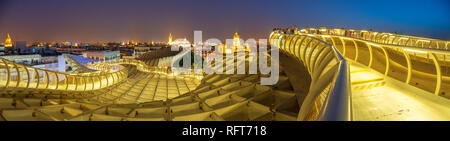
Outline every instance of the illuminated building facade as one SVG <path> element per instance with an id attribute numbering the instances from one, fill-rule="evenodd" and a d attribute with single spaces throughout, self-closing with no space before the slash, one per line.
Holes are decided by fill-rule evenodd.
<path id="1" fill-rule="evenodd" d="M 41 59 L 42 59 L 41 55 L 35 54 L 31 55 L 14 55 L 2 56 L 0 57 L 11 61 L 16 63 L 30 65 L 36 64 L 40 64 L 41 63 Z"/>
<path id="2" fill-rule="evenodd" d="M 97 60 L 105 61 L 109 61 L 118 60 L 120 59 L 120 51 L 87 51 L 83 53 L 83 55 L 85 58 L 89 58 Z"/>
<path id="3" fill-rule="evenodd" d="M 177 45 L 183 47 L 190 47 L 191 45 L 191 43 L 185 38 L 183 39 L 178 39 L 174 41 L 172 41 L 170 45 Z"/>
<path id="4" fill-rule="evenodd" d="M 241 40 L 238 34 L 238 32 L 235 32 L 234 36 L 233 37 L 233 43 L 231 47 L 232 49 L 227 48 L 229 47 L 229 46 L 225 44 L 220 46 L 225 48 L 223 50 L 223 52 L 227 54 L 230 53 L 234 53 L 239 51 L 239 48 L 244 48 L 245 53 L 246 52 L 249 52 L 250 50 L 248 46 L 249 45 L 243 45 L 245 44 L 241 43 Z M 220 49 L 217 51 L 221 51 Z"/>

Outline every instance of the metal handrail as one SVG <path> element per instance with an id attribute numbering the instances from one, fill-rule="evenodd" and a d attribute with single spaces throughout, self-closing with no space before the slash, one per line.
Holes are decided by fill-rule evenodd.
<path id="1" fill-rule="evenodd" d="M 318 29 L 312 28 L 306 28 L 295 32 L 309 34 L 332 35 L 336 35 L 340 36 L 356 38 L 374 42 L 382 44 L 387 44 L 403 46 L 409 46 L 423 48 L 432 49 L 437 49 L 450 50 L 449 45 L 450 41 L 446 41 L 442 40 L 434 39 L 419 37 L 403 35 L 399 35 L 391 33 L 384 33 L 372 31 L 363 30 L 343 29 L 332 29 L 322 28 Z"/>
<path id="2" fill-rule="evenodd" d="M 443 79 L 442 70 L 441 68 L 443 64 L 439 62 L 450 62 L 450 51 L 442 49 L 430 48 L 426 48 L 410 46 L 406 46 L 387 44 L 379 43 L 362 39 L 342 36 L 340 35 L 329 35 L 315 34 L 311 34 L 297 33 L 300 35 L 305 35 L 309 36 L 316 37 L 322 40 L 328 40 L 330 39 L 334 46 L 342 46 L 341 51 L 345 57 L 347 50 L 346 52 L 347 44 L 344 42 L 347 40 L 352 41 L 352 43 L 355 47 L 355 58 L 348 58 L 358 62 L 360 59 L 358 50 L 362 48 L 368 48 L 369 54 L 369 62 L 368 66 L 369 68 L 373 67 L 374 53 L 374 48 L 378 48 L 382 50 L 385 58 L 385 69 L 382 73 L 386 76 L 388 76 L 390 71 L 390 59 L 388 51 L 394 51 L 403 54 L 407 63 L 405 67 L 407 68 L 405 83 L 408 84 L 411 82 L 413 68 L 411 56 L 418 56 L 422 55 L 426 59 L 432 60 L 434 66 L 437 74 L 431 74 L 436 76 L 436 80 L 435 87 L 434 91 L 428 90 L 435 94 L 435 95 L 439 96 L 442 91 L 441 86 L 442 88 Z M 340 43 L 339 43 L 335 40 L 340 40 Z"/>
<path id="3" fill-rule="evenodd" d="M 104 88 L 111 86 L 120 82 L 126 78 L 128 74 L 126 68 L 120 65 L 115 66 L 118 68 L 116 71 L 99 71 L 83 73 L 67 73 L 41 69 L 35 68 L 28 66 L 23 65 L 10 61 L 6 59 L 0 58 L 0 70 L 2 74 L 0 80 L 0 85 L 5 89 L 11 88 L 16 89 L 18 88 L 33 89 L 58 90 L 63 91 L 87 91 L 96 90 Z"/>
<path id="4" fill-rule="evenodd" d="M 279 30 L 274 30 L 270 36 L 272 46 L 276 46 L 288 54 L 296 58 L 303 63 L 310 74 L 312 82 L 307 96 L 301 105 L 297 120 L 321 120 L 344 121 L 348 121 L 352 120 L 351 95 L 349 72 L 349 68 L 347 62 L 338 50 L 334 46 L 314 37 L 303 35 L 285 33 Z"/>

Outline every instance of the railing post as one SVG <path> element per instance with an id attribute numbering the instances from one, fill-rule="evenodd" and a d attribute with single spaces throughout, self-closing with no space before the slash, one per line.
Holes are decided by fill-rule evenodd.
<path id="1" fill-rule="evenodd" d="M 37 80 L 36 89 L 39 88 L 40 78 L 39 72 L 35 67 L 34 70 L 35 68 L 35 73 L 37 77 Z"/>
<path id="2" fill-rule="evenodd" d="M 49 84 L 50 82 L 49 83 L 49 78 L 48 71 L 45 71 L 46 79 L 46 88 L 44 89 L 48 89 Z"/>
<path id="3" fill-rule="evenodd" d="M 368 68 L 371 68 L 372 63 L 373 59 L 373 54 L 371 45 L 370 45 L 366 43 L 367 48 L 368 46 L 369 52 L 369 61 Z"/>
<path id="4" fill-rule="evenodd" d="M 75 89 L 73 90 L 77 91 L 79 83 L 78 82 L 78 76 L 74 76 L 75 85 Z"/>
<path id="5" fill-rule="evenodd" d="M 59 86 L 59 78 L 58 73 L 55 73 L 56 79 L 56 85 L 55 90 L 57 90 Z"/>
<path id="6" fill-rule="evenodd" d="M 115 79 L 114 81 L 114 76 L 113 75 L 118 72 L 114 72 L 116 73 L 111 73 L 110 76 L 112 79 L 112 85 L 116 84 Z"/>
<path id="7" fill-rule="evenodd" d="M 30 80 L 30 74 L 27 67 L 25 66 L 23 66 L 27 74 L 27 84 L 26 88 L 29 88 Z"/>
<path id="8" fill-rule="evenodd" d="M 386 50 L 383 46 L 380 46 L 380 47 L 384 53 L 385 57 L 385 61 L 386 65 L 385 70 L 385 74 L 383 75 L 388 76 L 390 66 L 389 68 L 390 64 L 389 63 L 389 56 Z"/>
<path id="9" fill-rule="evenodd" d="M 101 72 L 99 76 L 97 76 L 97 77 L 99 81 L 99 85 L 100 83 L 99 88 L 100 90 L 102 87 Z"/>
<path id="10" fill-rule="evenodd" d="M 355 59 L 354 59 L 356 63 L 358 59 L 358 52 L 359 54 L 358 50 L 358 46 L 355 40 L 352 39 L 353 42 L 355 47 Z"/>
<path id="11" fill-rule="evenodd" d="M 84 78 L 83 81 L 85 83 L 84 90 L 82 91 L 86 91 L 87 85 L 87 79 L 89 76 L 88 77 L 84 76 L 81 78 Z"/>
<path id="12" fill-rule="evenodd" d="M 17 66 L 17 64 L 13 63 L 15 70 L 16 68 L 17 76 L 17 80 L 15 88 L 16 86 L 16 88 L 20 86 L 19 85 L 21 80 L 20 72 Z"/>
<path id="13" fill-rule="evenodd" d="M 334 47 L 337 48 L 336 44 L 332 36 L 328 37 L 330 38 Z"/>
<path id="14" fill-rule="evenodd" d="M 10 77 L 10 72 L 9 67 L 6 61 L 4 60 L 6 59 L 1 58 L 3 59 L 1 59 L 5 66 L 7 71 L 7 81 L 5 87 L 6 89 L 9 85 L 10 79 L 11 75 Z"/>
<path id="15" fill-rule="evenodd" d="M 432 58 L 434 62 L 436 69 L 436 79 L 437 79 L 435 91 L 435 95 L 438 96 L 439 96 L 439 94 L 441 86 L 442 77 L 441 70 L 440 66 L 439 61 L 435 53 L 431 53 Z"/>
<path id="16" fill-rule="evenodd" d="M 410 58 L 409 54 L 405 51 L 402 51 L 405 57 L 407 63 L 408 71 L 406 80 L 406 84 L 410 84 L 409 83 L 411 79 L 412 67 Z"/>
<path id="17" fill-rule="evenodd" d="M 345 58 L 346 52 L 346 50 L 345 41 L 341 36 L 340 39 L 342 43 L 343 50 L 342 54 Z"/>
<path id="18" fill-rule="evenodd" d="M 108 75 L 109 74 L 105 74 L 106 82 L 107 82 L 107 86 L 110 86 Z"/>
<path id="19" fill-rule="evenodd" d="M 65 80 L 66 86 L 65 91 L 69 90 L 68 89 L 69 83 L 69 79 L 68 81 L 69 77 L 67 76 L 70 76 L 66 74 L 65 76 Z"/>

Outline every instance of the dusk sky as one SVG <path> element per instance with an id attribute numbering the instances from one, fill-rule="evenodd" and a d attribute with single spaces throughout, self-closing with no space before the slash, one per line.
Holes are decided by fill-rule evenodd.
<path id="1" fill-rule="evenodd" d="M 384 32 L 396 32 L 401 34 L 441 39 L 450 40 L 450 0 L 372 0 L 366 1 L 354 0 L 337 1 L 333 0 L 257 0 L 179 0 L 0 0 L 0 42 L 3 42 L 7 32 L 12 35 L 13 40 L 30 41 L 126 41 L 130 40 L 141 41 L 166 41 L 170 31 L 176 39 L 186 37 L 192 41 L 193 30 L 202 30 L 204 39 L 213 37 L 221 39 L 232 38 L 234 32 L 239 32 L 242 39 L 253 38 L 267 38 L 273 28 L 284 28 L 296 25 L 300 28 L 323 27 L 362 29 Z"/>

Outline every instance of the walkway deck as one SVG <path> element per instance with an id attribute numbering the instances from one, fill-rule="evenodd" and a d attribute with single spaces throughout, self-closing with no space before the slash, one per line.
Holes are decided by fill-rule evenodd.
<path id="1" fill-rule="evenodd" d="M 407 84 L 391 78 L 385 77 L 381 74 L 372 70 L 368 69 L 361 65 L 354 63 L 350 67 L 351 72 L 352 90 L 352 103 L 354 120 L 359 121 L 420 121 L 425 120 L 429 121 L 450 120 L 450 100 L 446 99 L 447 98 L 437 96 L 429 92 L 407 85 Z"/>

